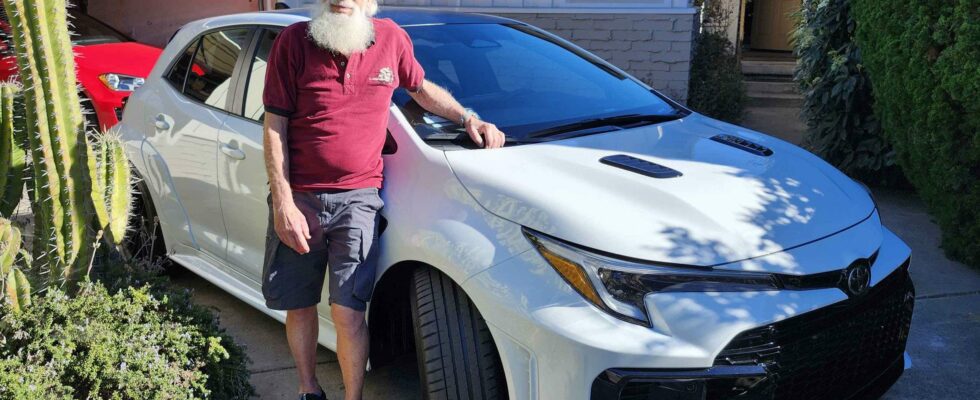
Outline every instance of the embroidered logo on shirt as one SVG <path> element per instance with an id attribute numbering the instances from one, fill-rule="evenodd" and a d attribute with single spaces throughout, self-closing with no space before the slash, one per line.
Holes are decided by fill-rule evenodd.
<path id="1" fill-rule="evenodd" d="M 388 67 L 383 67 L 379 72 L 377 76 L 370 78 L 371 81 L 377 82 L 389 85 L 394 82 L 394 76 L 392 70 Z"/>
<path id="2" fill-rule="evenodd" d="M 270 283 L 274 278 L 277 275 L 278 271 L 274 271 L 268 276 L 270 277 L 268 279 Z"/>

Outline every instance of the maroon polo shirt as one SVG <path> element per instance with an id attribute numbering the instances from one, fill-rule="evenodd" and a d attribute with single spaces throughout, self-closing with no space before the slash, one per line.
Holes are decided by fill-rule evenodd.
<path id="1" fill-rule="evenodd" d="M 383 166 L 381 153 L 386 137 L 389 109 L 394 89 L 401 87 L 414 91 L 423 83 L 424 71 L 414 56 L 413 46 L 407 33 L 390 19 L 372 19 L 375 30 L 375 41 L 366 51 L 346 57 L 321 48 L 308 35 L 308 22 L 296 23 L 284 29 L 275 41 L 269 55 L 263 100 L 266 111 L 289 118 L 287 137 L 290 183 L 293 190 L 308 191 L 381 187 Z"/>

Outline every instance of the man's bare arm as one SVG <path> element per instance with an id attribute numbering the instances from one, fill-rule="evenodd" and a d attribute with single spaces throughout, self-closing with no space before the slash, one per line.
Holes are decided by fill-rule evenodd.
<path id="1" fill-rule="evenodd" d="M 422 107 L 432 113 L 453 121 L 460 121 L 466 113 L 466 109 L 447 91 L 441 87 L 425 79 L 417 92 L 409 92 L 410 96 Z M 475 143 L 486 148 L 498 148 L 503 146 L 505 142 L 505 135 L 499 131 L 495 125 L 471 116 L 464 122 L 468 133 Z"/>
<path id="2" fill-rule="evenodd" d="M 286 149 L 286 137 L 288 129 L 288 118 L 276 114 L 265 112 L 263 142 L 265 161 L 272 200 L 272 210 L 276 233 L 284 244 L 301 254 L 309 253 L 309 248 L 307 240 L 311 238 L 308 224 L 305 217 L 295 204 L 293 198 L 288 175 L 288 153 Z"/>

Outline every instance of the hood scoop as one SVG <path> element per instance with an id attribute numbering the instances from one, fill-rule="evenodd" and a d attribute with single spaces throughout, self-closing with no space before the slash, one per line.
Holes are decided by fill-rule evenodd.
<path id="1" fill-rule="evenodd" d="M 623 154 L 604 157 L 600 161 L 601 163 L 616 167 L 658 179 L 662 179 L 678 177 L 684 175 L 680 172 L 665 166 Z"/>
<path id="2" fill-rule="evenodd" d="M 736 136 L 727 134 L 721 134 L 711 137 L 711 140 L 730 146 L 731 146 L 758 156 L 766 157 L 770 156 L 774 153 L 770 148 Z"/>

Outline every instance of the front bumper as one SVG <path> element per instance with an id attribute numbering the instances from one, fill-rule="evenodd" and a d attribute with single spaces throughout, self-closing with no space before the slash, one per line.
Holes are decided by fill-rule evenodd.
<path id="1" fill-rule="evenodd" d="M 839 289 L 730 293 L 667 293 L 649 296 L 648 308 L 656 308 L 664 322 L 665 330 L 632 324 L 615 318 L 586 302 L 536 253 L 529 251 L 474 276 L 461 284 L 488 322 L 503 362 L 511 399 L 538 399 L 587 400 L 592 398 L 593 382 L 609 370 L 671 372 L 711 371 L 742 374 L 747 370 L 717 367 L 754 366 L 759 382 L 790 386 L 789 376 L 800 376 L 799 382 L 820 377 L 823 369 L 837 369 L 863 355 L 861 349 L 871 345 L 869 341 L 847 342 L 850 325 L 839 325 L 833 328 L 805 327 L 801 330 L 783 329 L 768 333 L 781 341 L 775 344 L 781 352 L 770 354 L 773 348 L 761 348 L 766 354 L 734 354 L 746 337 L 772 326 L 781 328 L 802 320 L 844 308 L 858 310 L 868 307 L 840 307 L 857 303 Z M 816 265 L 845 265 L 858 256 L 879 249 L 878 257 L 872 268 L 872 288 L 883 288 L 895 276 L 907 277 L 903 264 L 910 256 L 910 249 L 896 236 L 873 221 L 866 228 L 856 229 L 778 255 L 777 261 L 794 260 Z M 804 339 L 820 332 L 837 333 L 836 357 L 821 360 L 807 357 L 822 354 L 828 350 L 808 352 L 806 347 L 819 342 L 786 340 L 780 335 L 787 332 Z M 886 361 L 890 362 L 902 354 L 906 338 L 900 334 L 892 342 L 902 346 Z M 852 330 L 852 336 L 868 336 L 870 340 L 889 340 Z M 873 290 L 857 299 L 874 300 L 878 291 Z M 797 357 L 794 363 L 788 358 L 768 359 L 764 357 Z M 904 304 L 911 306 L 912 297 L 903 298 Z M 761 398 L 780 398 L 775 393 Z M 878 372 L 886 370 L 886 366 L 877 367 Z"/>
<path id="2" fill-rule="evenodd" d="M 797 399 L 802 400 L 876 398 L 885 392 L 901 375 L 905 367 L 905 351 L 914 305 L 914 287 L 908 273 L 909 260 L 878 284 L 870 293 L 808 313 L 744 332 L 731 341 L 715 359 L 714 366 L 706 369 L 681 371 L 660 370 L 614 369 L 605 370 L 593 382 L 591 400 L 700 399 Z"/>

